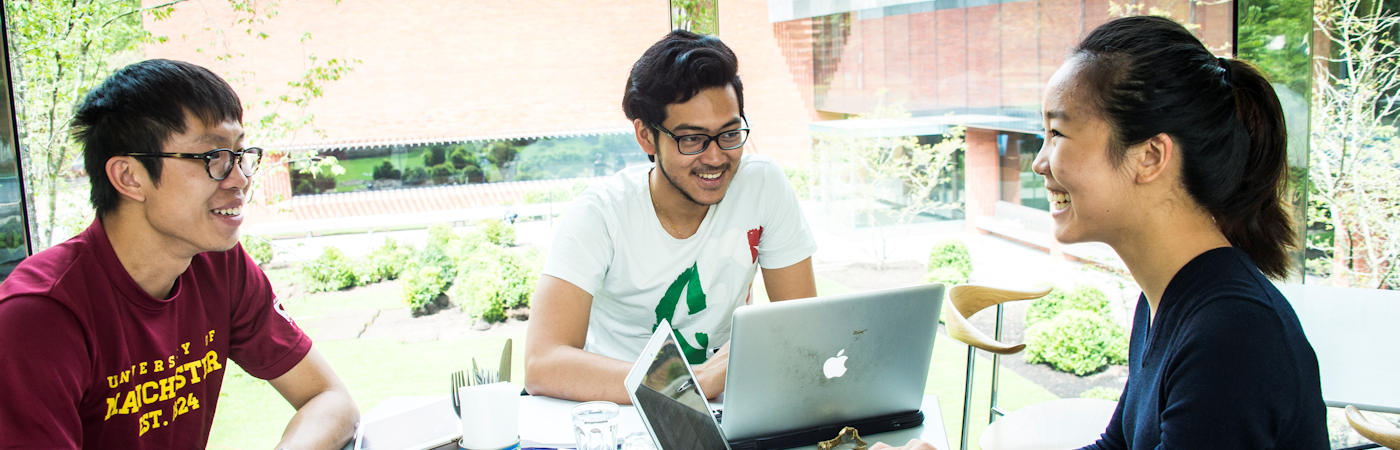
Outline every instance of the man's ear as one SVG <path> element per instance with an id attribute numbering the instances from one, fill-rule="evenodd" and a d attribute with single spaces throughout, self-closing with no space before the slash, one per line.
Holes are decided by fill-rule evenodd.
<path id="1" fill-rule="evenodd" d="M 636 140 L 645 153 L 654 157 L 657 151 L 654 139 L 655 136 L 650 127 L 643 123 L 642 119 L 633 119 L 633 122 Z"/>
<path id="2" fill-rule="evenodd" d="M 1168 173 L 1168 168 L 1175 163 L 1176 155 L 1174 141 L 1167 133 L 1159 133 L 1140 143 L 1134 163 L 1136 173 L 1135 178 L 1138 183 L 1149 183 L 1162 178 Z"/>
<path id="3" fill-rule="evenodd" d="M 144 188 L 152 184 L 144 166 L 136 162 L 135 157 L 125 156 L 117 156 L 108 159 L 105 166 L 107 178 L 118 194 L 138 202 L 144 202 L 145 198 Z"/>

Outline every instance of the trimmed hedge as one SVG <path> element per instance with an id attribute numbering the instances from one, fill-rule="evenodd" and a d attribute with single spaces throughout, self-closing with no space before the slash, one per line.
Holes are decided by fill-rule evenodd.
<path id="1" fill-rule="evenodd" d="M 1128 344 L 1126 329 L 1112 318 L 1108 296 L 1094 287 L 1080 286 L 1069 292 L 1057 289 L 1045 297 L 1037 300 L 1027 309 L 1025 358 L 1028 363 L 1046 363 L 1056 370 L 1082 375 L 1098 372 L 1110 364 L 1123 364 L 1127 362 Z"/>
<path id="2" fill-rule="evenodd" d="M 929 260 L 927 268 L 928 272 L 928 281 L 952 285 L 963 284 L 968 282 L 972 268 L 972 261 L 966 246 L 962 241 L 950 240 L 934 245 L 930 252 Z"/>

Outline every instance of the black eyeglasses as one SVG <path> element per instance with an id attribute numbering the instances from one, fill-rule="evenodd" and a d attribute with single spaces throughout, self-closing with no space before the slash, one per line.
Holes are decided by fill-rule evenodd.
<path id="1" fill-rule="evenodd" d="M 653 128 L 666 134 L 677 142 L 679 152 L 684 155 L 695 155 L 704 152 L 711 141 L 715 141 L 721 150 L 733 150 L 743 146 L 749 134 L 750 129 L 746 128 L 724 131 L 716 135 L 693 134 L 678 136 L 661 126 L 653 124 Z"/>
<path id="2" fill-rule="evenodd" d="M 229 176 L 236 165 L 245 177 L 251 177 L 256 172 L 264 149 L 256 147 L 248 147 L 237 151 L 226 149 L 216 149 L 201 154 L 193 153 L 134 152 L 122 153 L 117 156 L 152 157 L 163 157 L 187 159 L 201 159 L 205 161 L 207 174 L 216 181 L 221 181 Z"/>

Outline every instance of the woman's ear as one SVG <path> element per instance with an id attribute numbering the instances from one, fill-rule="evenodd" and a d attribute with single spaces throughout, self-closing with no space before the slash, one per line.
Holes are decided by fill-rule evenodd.
<path id="1" fill-rule="evenodd" d="M 1159 133 L 1138 144 L 1139 148 L 1136 152 L 1134 164 L 1135 173 L 1135 180 L 1139 183 L 1150 183 L 1163 177 L 1168 173 L 1168 168 L 1174 164 L 1176 159 L 1174 141 L 1167 133 Z"/>
<path id="2" fill-rule="evenodd" d="M 117 156 L 108 159 L 105 166 L 106 174 L 109 181 L 118 194 L 138 202 L 145 202 L 144 188 L 151 184 L 148 174 L 143 166 L 136 163 L 134 157 L 126 156 Z"/>
<path id="3" fill-rule="evenodd" d="M 641 119 L 633 119 L 633 122 L 636 140 L 645 153 L 652 156 L 656 155 L 657 149 L 653 139 L 654 135 L 651 128 L 644 123 Z"/>

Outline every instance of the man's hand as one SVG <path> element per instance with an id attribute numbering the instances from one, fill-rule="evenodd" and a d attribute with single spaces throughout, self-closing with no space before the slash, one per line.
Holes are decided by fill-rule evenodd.
<path id="1" fill-rule="evenodd" d="M 705 362 L 694 368 L 695 375 L 702 391 L 708 399 L 714 399 L 724 391 L 727 374 L 727 370 L 729 350 L 729 343 L 725 343 L 715 354 L 711 355 Z"/>
<path id="2" fill-rule="evenodd" d="M 883 443 L 877 443 L 869 448 L 872 450 L 882 450 L 886 449 L 893 450 L 938 450 L 930 444 L 917 439 L 912 439 L 903 446 L 895 448 Z"/>

